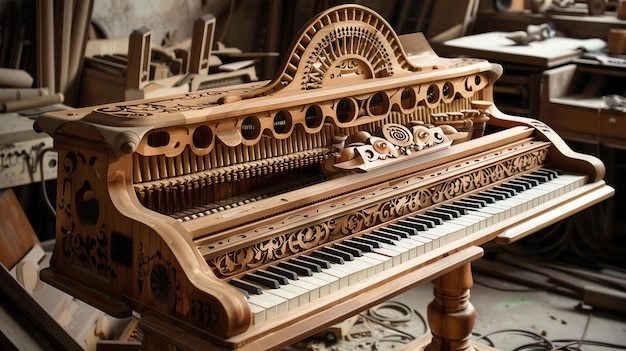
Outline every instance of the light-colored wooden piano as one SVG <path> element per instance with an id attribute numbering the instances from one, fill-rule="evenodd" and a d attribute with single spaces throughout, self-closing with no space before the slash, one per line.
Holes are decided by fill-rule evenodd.
<path id="1" fill-rule="evenodd" d="M 493 103 L 492 90 L 502 68 L 480 59 L 438 57 L 420 34 L 398 37 L 383 18 L 364 7 L 349 5 L 329 9 L 306 24 L 275 80 L 171 96 L 46 114 L 34 126 L 52 136 L 59 154 L 56 231 L 56 243 L 50 267 L 40 277 L 116 317 L 140 312 L 145 348 L 272 350 L 291 344 L 425 282 L 434 281 L 434 297 L 427 314 L 432 337 L 428 350 L 467 350 L 473 348 L 470 338 L 475 312 L 468 299 L 472 282 L 470 262 L 482 256 L 482 243 L 514 241 L 612 196 L 614 190 L 603 183 L 604 167 L 600 159 L 573 152 L 552 129 L 538 120 L 502 114 Z"/>

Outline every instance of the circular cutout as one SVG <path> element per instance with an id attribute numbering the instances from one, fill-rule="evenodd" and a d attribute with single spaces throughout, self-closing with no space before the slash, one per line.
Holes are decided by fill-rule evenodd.
<path id="1" fill-rule="evenodd" d="M 213 140 L 213 134 L 211 130 L 208 126 L 202 125 L 196 128 L 193 133 L 192 140 L 194 147 L 198 149 L 206 149 L 212 144 Z"/>
<path id="2" fill-rule="evenodd" d="M 442 88 L 442 98 L 446 100 L 448 100 L 454 97 L 454 88 L 451 82 L 445 82 Z"/>
<path id="3" fill-rule="evenodd" d="M 416 104 L 416 95 L 415 91 L 411 88 L 404 88 L 401 94 L 400 106 L 404 109 L 406 110 L 415 108 Z"/>
<path id="4" fill-rule="evenodd" d="M 346 123 L 352 121 L 356 116 L 357 109 L 355 101 L 351 99 L 347 98 L 342 98 L 337 102 L 336 109 L 336 116 L 338 121 L 342 123 Z"/>
<path id="5" fill-rule="evenodd" d="M 148 145 L 151 147 L 156 148 L 163 147 L 168 145 L 170 141 L 170 135 L 168 132 L 164 131 L 154 131 L 156 132 L 151 132 L 147 137 Z"/>
<path id="6" fill-rule="evenodd" d="M 434 84 L 430 85 L 427 91 L 427 95 L 426 100 L 428 104 L 433 104 L 439 101 L 440 96 L 440 92 L 438 86 Z"/>
<path id="7" fill-rule="evenodd" d="M 389 98 L 386 93 L 382 92 L 377 92 L 368 99 L 367 107 L 367 111 L 370 116 L 381 116 L 386 115 L 389 111 Z"/>
<path id="8" fill-rule="evenodd" d="M 254 140 L 258 138 L 261 132 L 260 127 L 260 121 L 254 116 L 250 116 L 245 118 L 242 124 L 241 129 L 241 133 L 243 138 L 247 140 Z"/>
<path id="9" fill-rule="evenodd" d="M 291 129 L 292 124 L 292 120 L 291 116 L 288 112 L 284 110 L 280 110 L 275 114 L 273 122 L 273 128 L 276 133 L 280 134 L 284 134 L 288 133 Z"/>
<path id="10" fill-rule="evenodd" d="M 322 124 L 323 120 L 323 115 L 320 106 L 316 105 L 313 105 L 308 107 L 305 113 L 305 124 L 307 128 L 316 128 L 320 126 Z"/>

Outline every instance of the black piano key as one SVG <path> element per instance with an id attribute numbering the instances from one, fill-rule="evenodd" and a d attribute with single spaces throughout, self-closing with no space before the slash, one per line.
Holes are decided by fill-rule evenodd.
<path id="1" fill-rule="evenodd" d="M 387 228 L 381 228 L 370 232 L 374 235 L 383 237 L 393 241 L 394 242 L 399 241 L 404 237 Z"/>
<path id="2" fill-rule="evenodd" d="M 363 256 L 363 251 L 357 248 L 346 245 L 342 244 L 337 244 L 333 245 L 333 248 L 349 253 L 353 256 L 355 257 L 359 257 Z"/>
<path id="3" fill-rule="evenodd" d="M 298 276 L 295 272 L 276 266 L 271 266 L 267 268 L 268 271 L 281 275 L 291 280 L 298 280 Z"/>
<path id="4" fill-rule="evenodd" d="M 559 176 L 562 172 L 558 170 L 544 168 L 535 171 L 532 173 L 536 173 L 546 175 L 551 178 L 550 179 L 550 180 L 554 179 Z"/>
<path id="5" fill-rule="evenodd" d="M 299 257 L 299 260 L 316 265 L 319 269 L 320 270 L 315 270 L 315 272 L 321 272 L 321 269 L 327 268 L 326 269 L 331 267 L 331 263 L 329 261 L 314 257 L 305 255 Z"/>
<path id="6" fill-rule="evenodd" d="M 395 245 L 394 240 L 382 235 L 378 235 L 373 233 L 369 233 L 363 235 L 364 238 L 376 241 L 380 243 L 388 244 L 391 245 Z"/>
<path id="7" fill-rule="evenodd" d="M 519 179 L 524 181 L 530 184 L 532 188 L 533 187 L 538 186 L 541 182 L 537 179 L 530 177 L 526 175 L 522 175 Z"/>
<path id="8" fill-rule="evenodd" d="M 251 298 L 250 297 L 250 293 L 248 291 L 241 288 L 233 285 L 233 287 L 234 287 L 247 299 Z"/>
<path id="9" fill-rule="evenodd" d="M 524 191 L 527 190 L 529 190 L 532 186 L 530 183 L 518 178 L 510 181 L 508 182 L 511 184 L 519 185 L 522 186 Z"/>
<path id="10" fill-rule="evenodd" d="M 453 219 L 452 215 L 449 214 L 441 211 L 437 211 L 437 209 L 433 210 L 430 210 L 425 213 L 427 215 L 439 218 L 442 220 L 449 220 Z"/>
<path id="11" fill-rule="evenodd" d="M 437 208 L 437 212 L 438 211 L 450 214 L 453 218 L 457 218 L 461 215 L 458 211 L 448 208 L 442 206 L 442 207 Z"/>
<path id="12" fill-rule="evenodd" d="M 253 273 L 246 273 L 243 278 L 244 281 L 247 281 L 259 284 L 268 287 L 272 289 L 277 289 L 280 287 L 280 283 L 277 280 Z"/>
<path id="13" fill-rule="evenodd" d="M 288 262 L 280 262 L 278 266 L 285 269 L 289 270 L 299 275 L 306 276 L 312 276 L 312 269 L 304 264 L 299 262 L 298 263 L 296 259 L 293 259 Z"/>
<path id="14" fill-rule="evenodd" d="M 422 219 L 432 221 L 435 225 L 439 225 L 443 224 L 443 220 L 441 218 L 435 217 L 425 214 L 418 214 L 413 217 L 417 219 Z"/>
<path id="15" fill-rule="evenodd" d="M 542 174 L 530 173 L 531 174 L 526 174 L 522 176 L 522 178 L 527 179 L 531 179 L 536 181 L 539 183 L 544 183 L 550 180 L 550 177 L 547 175 Z"/>
<path id="16" fill-rule="evenodd" d="M 508 195 L 508 197 L 515 196 L 517 193 L 518 192 L 514 189 L 508 187 L 504 187 L 500 185 L 493 188 L 493 190 L 494 190 L 507 193 Z"/>
<path id="17" fill-rule="evenodd" d="M 460 206 L 453 204 L 443 204 L 441 207 L 441 208 L 454 210 L 458 212 L 461 215 L 466 215 L 467 213 L 467 208 L 462 206 Z"/>
<path id="18" fill-rule="evenodd" d="M 244 281 L 236 278 L 234 278 L 229 281 L 229 285 L 230 284 L 249 293 L 259 295 L 263 294 L 263 291 L 262 287 L 256 284 L 249 282 Z"/>
<path id="19" fill-rule="evenodd" d="M 408 222 L 418 225 L 422 225 L 426 227 L 426 228 L 422 230 L 426 230 L 429 228 L 433 228 L 435 227 L 435 223 L 433 221 L 415 216 L 416 217 L 411 217 L 404 219 Z"/>
<path id="20" fill-rule="evenodd" d="M 260 270 L 256 272 L 255 273 L 255 274 L 278 281 L 280 285 L 286 285 L 289 283 L 288 280 L 285 276 L 281 275 L 272 272 Z"/>
<path id="21" fill-rule="evenodd" d="M 311 255 L 314 257 L 320 258 L 327 261 L 338 264 L 344 264 L 344 259 L 340 256 L 339 256 L 322 251 L 314 251 Z"/>
<path id="22" fill-rule="evenodd" d="M 374 251 L 374 247 L 372 245 L 365 243 L 353 240 L 346 240 L 342 242 L 342 245 L 349 246 L 360 250 L 364 252 L 372 252 Z"/>
<path id="23" fill-rule="evenodd" d="M 510 182 L 506 182 L 508 183 L 503 183 L 502 182 L 501 187 L 505 188 L 512 189 L 517 192 L 520 192 L 525 190 L 524 186 Z"/>
<path id="24" fill-rule="evenodd" d="M 510 196 L 508 192 L 502 192 L 494 189 L 490 189 L 490 190 L 483 191 L 483 194 L 494 197 L 496 200 L 501 201 L 506 199 Z"/>
<path id="25" fill-rule="evenodd" d="M 412 221 L 412 218 L 408 218 L 403 220 L 398 221 L 398 224 L 403 226 L 406 227 L 414 229 L 415 235 L 419 233 L 419 231 L 425 231 L 429 228 L 426 224 L 418 222 Z"/>
<path id="26" fill-rule="evenodd" d="M 462 200 L 456 201 L 454 204 L 465 207 L 471 209 L 479 209 L 483 207 L 480 203 L 472 202 L 468 201 L 464 201 L 464 199 Z"/>
<path id="27" fill-rule="evenodd" d="M 468 198 L 461 199 L 460 201 L 462 201 L 470 203 L 475 203 L 481 206 L 482 207 L 487 206 L 487 202 L 483 200 L 468 197 Z"/>
<path id="28" fill-rule="evenodd" d="M 388 226 L 390 230 L 391 229 L 397 230 L 398 232 L 402 232 L 407 234 L 407 236 L 406 237 L 419 234 L 418 233 L 418 229 L 412 226 L 407 226 L 404 222 L 400 221 L 397 223 L 393 223 Z"/>
<path id="29" fill-rule="evenodd" d="M 487 204 L 494 203 L 495 203 L 496 199 L 492 196 L 490 196 L 482 194 L 474 194 L 469 196 L 470 199 L 475 199 L 483 201 L 487 203 Z"/>
<path id="30" fill-rule="evenodd" d="M 398 236 L 400 238 L 408 238 L 410 234 L 406 232 L 397 227 L 393 228 L 392 225 L 390 225 L 386 227 L 379 228 L 378 231 L 380 231 Z"/>
<path id="31" fill-rule="evenodd" d="M 322 251 L 323 252 L 340 257 L 345 261 L 353 261 L 355 257 L 351 254 L 331 247 L 324 247 L 323 246 Z M 338 263 L 340 262 L 335 262 Z"/>
<path id="32" fill-rule="evenodd" d="M 354 238 L 350 240 L 363 243 L 370 245 L 374 248 L 380 248 L 382 247 L 381 243 L 375 240 L 370 239 L 362 237 L 354 237 Z"/>

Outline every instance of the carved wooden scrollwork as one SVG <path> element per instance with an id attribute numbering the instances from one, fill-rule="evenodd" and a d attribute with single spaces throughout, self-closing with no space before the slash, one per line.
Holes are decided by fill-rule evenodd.
<path id="1" fill-rule="evenodd" d="M 109 255 L 111 244 L 109 229 L 98 214 L 102 205 L 94 196 L 95 191 L 91 188 L 89 175 L 97 172 L 95 168 L 102 165 L 98 160 L 98 156 L 71 151 L 58 156 L 61 160 L 59 175 L 59 180 L 61 191 L 61 196 L 57 203 L 58 220 L 57 224 L 63 234 L 60 245 L 61 251 L 66 259 L 76 265 L 84 268 L 106 278 L 116 277 L 117 273 Z M 85 201 L 87 192 L 91 200 Z"/>

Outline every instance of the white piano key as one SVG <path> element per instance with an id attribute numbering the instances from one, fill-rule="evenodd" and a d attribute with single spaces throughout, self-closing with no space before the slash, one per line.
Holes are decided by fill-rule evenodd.
<path id="1" fill-rule="evenodd" d="M 420 243 L 411 239 L 412 238 L 402 238 L 402 239 L 396 242 L 396 246 L 403 247 L 407 249 L 407 260 L 411 260 L 417 257 L 418 245 L 420 245 Z"/>
<path id="2" fill-rule="evenodd" d="M 402 239 L 402 241 L 410 245 L 411 245 L 412 250 L 411 251 L 411 259 L 413 259 L 417 257 L 425 252 L 424 247 L 426 245 L 426 241 L 423 239 L 418 236 L 420 235 L 413 235 L 408 238 L 406 238 Z"/>
<path id="3" fill-rule="evenodd" d="M 304 289 L 309 292 L 309 302 L 311 302 L 319 298 L 320 296 L 319 287 L 316 285 L 304 280 L 305 277 L 301 277 L 300 279 L 296 280 L 290 281 L 290 285 L 300 287 Z"/>
<path id="4" fill-rule="evenodd" d="M 429 247 L 432 247 L 431 240 L 422 236 L 418 234 L 412 237 L 412 241 L 413 240 L 421 244 L 417 246 L 417 255 L 418 257 L 429 251 L 430 251 Z"/>
<path id="5" fill-rule="evenodd" d="M 369 265 L 366 269 L 366 274 L 367 278 L 373 277 L 375 275 L 384 271 L 384 262 L 383 262 L 372 256 L 373 253 L 364 253 L 362 257 L 359 258 L 360 261 L 367 262 L 369 263 Z"/>
<path id="6" fill-rule="evenodd" d="M 363 262 L 355 261 L 347 261 L 343 264 L 337 264 L 333 265 L 333 268 L 346 272 L 348 275 L 348 284 L 352 285 L 366 278 L 366 272 L 364 271 L 367 267 L 363 267 Z"/>
<path id="7" fill-rule="evenodd" d="M 282 286 L 281 285 L 281 289 L 288 291 L 297 295 L 298 297 L 298 306 L 303 305 L 309 302 L 310 302 L 310 292 L 304 288 L 301 287 L 295 284 L 292 284 L 293 281 L 290 281 L 290 284 Z"/>
<path id="8" fill-rule="evenodd" d="M 265 319 L 267 320 L 276 317 L 279 313 L 283 313 L 287 311 L 288 306 L 286 300 L 275 295 L 265 294 L 259 295 L 252 295 L 248 300 L 249 303 L 259 306 L 264 309 L 265 313 Z"/>
<path id="9" fill-rule="evenodd" d="M 315 277 L 328 283 L 329 291 L 331 293 L 335 292 L 335 291 L 339 290 L 340 286 L 340 279 L 335 276 L 333 276 L 323 271 L 322 272 L 316 273 L 315 272 Z"/>
<path id="10" fill-rule="evenodd" d="M 382 263 L 383 271 L 389 269 L 393 267 L 393 260 L 391 257 L 374 252 L 370 252 L 372 253 L 368 253 L 364 256 L 380 261 Z"/>
<path id="11" fill-rule="evenodd" d="M 427 231 L 419 234 L 425 238 L 430 239 L 431 250 L 435 250 L 443 245 L 441 239 L 442 233 L 437 234 L 436 232 L 431 232 L 437 230 L 437 228 L 434 228 Z"/>
<path id="12" fill-rule="evenodd" d="M 335 277 L 336 277 L 339 285 L 339 289 L 345 288 L 345 287 L 349 286 L 349 273 L 345 272 L 346 271 L 336 269 L 333 265 L 331 268 L 324 269 L 323 272 Z"/>
<path id="13" fill-rule="evenodd" d="M 283 299 L 287 301 L 287 310 L 292 310 L 296 308 L 300 305 L 299 295 L 289 290 L 286 285 L 278 289 L 274 289 L 266 288 L 263 289 L 264 295 L 274 295 Z M 276 311 L 280 314 L 282 312 Z"/>
<path id="14" fill-rule="evenodd" d="M 328 295 L 330 292 L 330 284 L 328 281 L 324 280 L 318 278 L 316 274 L 312 276 L 306 277 L 302 277 L 298 280 L 300 281 L 312 284 L 312 285 L 316 286 L 316 291 L 318 291 L 318 296 L 321 297 Z"/>
<path id="15" fill-rule="evenodd" d="M 400 265 L 398 264 L 402 263 L 402 253 L 395 250 L 388 248 L 392 245 L 384 245 L 383 247 L 379 248 L 375 248 L 374 251 L 375 252 L 379 254 L 387 256 L 391 258 L 392 266 Z"/>
<path id="16" fill-rule="evenodd" d="M 488 224 L 488 214 L 473 210 L 472 211 L 468 211 L 468 213 L 464 217 L 469 219 L 472 220 L 476 221 L 475 227 L 475 231 L 480 230 L 487 228 Z"/>
<path id="17" fill-rule="evenodd" d="M 252 315 L 253 324 L 259 324 L 266 320 L 266 313 L 265 308 L 262 307 L 253 303 L 249 303 L 250 310 Z"/>
<path id="18" fill-rule="evenodd" d="M 475 225 L 477 225 L 478 221 L 477 219 L 472 219 L 465 216 L 461 216 L 450 221 L 452 223 L 461 226 L 465 229 L 463 234 L 461 235 L 465 236 L 470 234 L 474 232 L 476 228 Z"/>

